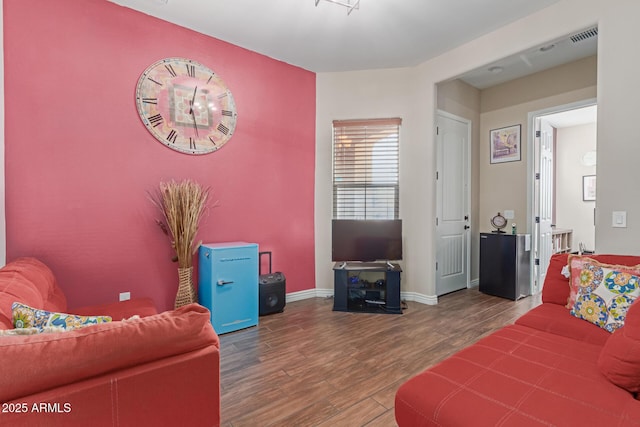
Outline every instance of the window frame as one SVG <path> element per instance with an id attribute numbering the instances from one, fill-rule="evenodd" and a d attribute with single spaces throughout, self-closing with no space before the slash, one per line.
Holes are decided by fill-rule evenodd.
<path id="1" fill-rule="evenodd" d="M 348 120 L 334 120 L 332 132 L 332 219 L 399 219 L 400 164 L 400 129 L 402 121 L 399 117 L 384 119 Z"/>

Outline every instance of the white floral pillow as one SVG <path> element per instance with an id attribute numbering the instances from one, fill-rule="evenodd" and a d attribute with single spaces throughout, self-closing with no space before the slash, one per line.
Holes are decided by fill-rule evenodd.
<path id="1" fill-rule="evenodd" d="M 623 326 L 628 308 L 640 295 L 640 276 L 631 272 L 592 265 L 584 276 L 573 306 L 570 313 L 574 316 L 586 320 L 610 332 Z"/>

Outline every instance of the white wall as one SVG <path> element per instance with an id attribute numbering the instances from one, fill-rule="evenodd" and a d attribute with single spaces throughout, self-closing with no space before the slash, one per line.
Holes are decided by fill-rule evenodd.
<path id="1" fill-rule="evenodd" d="M 414 98 L 414 83 L 416 79 L 414 69 L 389 69 L 360 72 L 320 73 L 316 77 L 317 95 L 316 144 L 315 226 L 316 288 L 333 290 L 333 275 L 331 259 L 332 180 L 332 120 L 337 119 L 377 118 L 402 117 L 400 156 L 400 217 L 403 221 L 405 239 L 404 250 L 408 252 L 407 237 L 411 232 L 412 212 L 416 212 L 411 203 L 411 196 L 421 185 L 407 173 L 411 167 L 407 154 L 411 151 L 411 145 L 419 142 L 415 135 L 416 121 L 420 119 L 413 111 L 412 107 L 416 102 Z"/>
<path id="2" fill-rule="evenodd" d="M 640 55 L 619 55 L 619 52 L 635 52 L 637 19 L 640 14 L 640 3 L 636 0 L 563 0 L 556 4 L 468 43 L 411 69 L 318 74 L 317 82 L 316 238 L 317 288 L 331 288 L 330 238 L 331 184 L 330 123 L 331 119 L 393 116 L 399 115 L 405 120 L 401 140 L 401 215 L 405 221 L 405 257 L 402 290 L 411 292 L 428 303 L 435 297 L 435 144 L 434 139 L 435 85 L 480 66 L 597 24 L 599 28 L 598 63 L 598 139 L 599 143 L 598 180 L 598 210 L 596 240 L 597 249 L 601 252 L 640 253 L 636 237 L 640 231 L 640 185 L 625 190 L 625 197 L 621 196 L 621 183 L 635 182 L 635 163 L 640 153 L 639 135 L 635 129 L 637 100 L 640 96 L 640 86 L 634 84 L 640 64 Z M 614 229 L 610 226 L 612 210 L 627 210 L 628 229 Z"/>
<path id="3" fill-rule="evenodd" d="M 597 129 L 596 124 L 583 125 L 557 129 L 556 136 L 556 155 L 555 159 L 556 173 L 556 218 L 555 223 L 557 228 L 573 229 L 573 242 L 572 247 L 574 251 L 578 250 L 579 242 L 583 242 L 587 249 L 593 250 L 595 246 L 595 234 L 594 215 L 595 201 L 583 201 L 582 194 L 582 177 L 586 175 L 596 175 L 596 165 L 586 165 L 582 162 L 582 158 L 585 153 L 596 150 L 596 135 Z"/>

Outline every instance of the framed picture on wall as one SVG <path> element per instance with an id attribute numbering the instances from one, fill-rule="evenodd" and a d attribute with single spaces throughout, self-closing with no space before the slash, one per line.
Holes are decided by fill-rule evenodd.
<path id="1" fill-rule="evenodd" d="M 588 175 L 583 177 L 583 201 L 596 201 L 596 175 Z"/>
<path id="2" fill-rule="evenodd" d="M 517 161 L 521 161 L 521 125 L 514 125 L 512 126 L 496 129 L 490 131 L 490 164 Z"/>

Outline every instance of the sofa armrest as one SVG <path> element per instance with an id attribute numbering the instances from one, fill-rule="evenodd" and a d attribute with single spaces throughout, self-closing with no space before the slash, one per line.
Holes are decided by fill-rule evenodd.
<path id="1" fill-rule="evenodd" d="M 121 369 L 212 346 L 219 348 L 219 340 L 210 323 L 210 312 L 199 304 L 190 304 L 179 309 L 130 321 L 105 323 L 65 332 L 24 336 L 0 336 L 0 384 L 0 402 L 5 402 L 45 390 Z"/>

